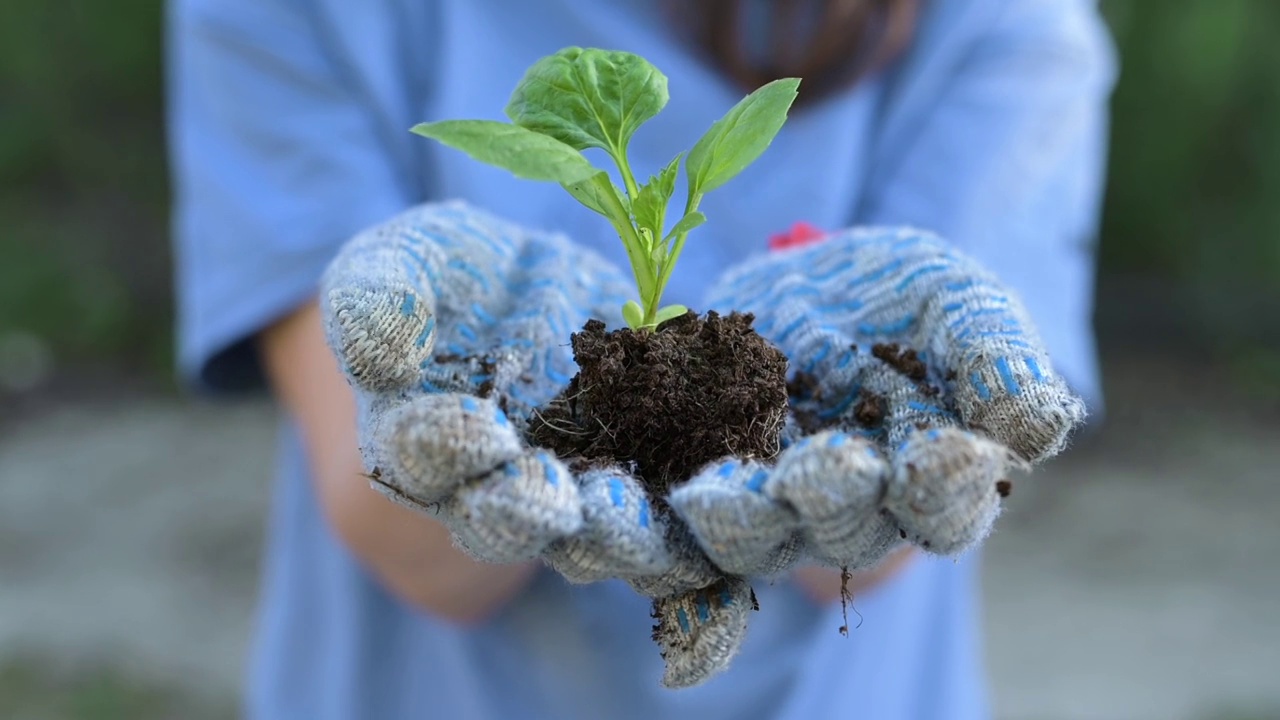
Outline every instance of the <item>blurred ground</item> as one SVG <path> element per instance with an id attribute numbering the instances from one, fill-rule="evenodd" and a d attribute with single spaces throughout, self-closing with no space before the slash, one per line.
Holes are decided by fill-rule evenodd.
<path id="1" fill-rule="evenodd" d="M 1050 467 L 1019 482 L 991 543 L 985 591 L 991 668 L 1002 717 L 1013 719 L 1280 718 L 1280 622 L 1275 618 L 1280 581 L 1274 560 L 1280 552 L 1280 442 L 1280 404 L 1265 386 L 1231 386 L 1223 368 L 1172 364 L 1159 357 L 1110 360 L 1108 428 L 1084 440 Z"/>
<path id="2" fill-rule="evenodd" d="M 1274 618 L 1280 582 L 1273 559 L 1280 555 L 1280 442 L 1280 403 L 1230 386 L 1216 370 L 1131 357 L 1109 361 L 1110 423 L 1106 433 L 1080 439 L 1069 455 L 1016 484 L 1009 508 L 990 544 L 986 587 L 990 659 L 1000 717 L 1014 720 L 1232 718 L 1280 718 L 1280 623 Z M 82 398 L 24 410 L 0 429 L 0 718 L 231 718 L 252 609 L 257 554 L 267 491 L 273 417 L 264 404 L 190 405 L 161 396 L 85 402 Z"/>
<path id="3" fill-rule="evenodd" d="M 61 401 L 0 431 L 0 669 L 0 718 L 126 719 L 229 717 L 253 606 L 255 568 L 270 467 L 271 417 L 262 405 L 193 406 L 168 399 L 108 398 L 96 403 Z M 96 696 L 92 705 L 62 706 L 65 696 Z"/>

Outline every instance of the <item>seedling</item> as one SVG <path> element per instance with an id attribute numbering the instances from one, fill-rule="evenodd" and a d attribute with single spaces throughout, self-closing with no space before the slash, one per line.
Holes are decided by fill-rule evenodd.
<path id="1" fill-rule="evenodd" d="M 418 124 L 411 131 L 462 151 L 477 160 L 502 168 L 523 179 L 557 182 L 581 203 L 609 220 L 625 247 L 641 298 L 625 303 L 622 315 L 632 329 L 648 329 L 688 311 L 681 305 L 660 306 L 662 296 L 689 233 L 707 219 L 698 209 L 704 194 L 721 187 L 757 159 L 777 135 L 797 94 L 799 78 L 774 80 L 749 94 L 712 125 L 687 154 L 680 153 L 645 184 L 638 184 L 626 152 L 636 130 L 663 109 L 668 100 L 668 78 L 641 56 L 625 52 L 571 46 L 538 61 L 528 70 L 513 92 L 504 112 L 511 122 L 484 120 L 451 120 Z M 687 195 L 682 216 L 667 230 L 667 213 L 682 158 L 687 178 Z M 600 148 L 615 162 L 625 190 L 618 188 L 607 172 L 592 165 L 582 150 Z"/>

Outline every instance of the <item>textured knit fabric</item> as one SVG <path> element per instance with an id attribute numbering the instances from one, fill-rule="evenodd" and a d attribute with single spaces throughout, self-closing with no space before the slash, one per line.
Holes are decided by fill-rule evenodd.
<path id="1" fill-rule="evenodd" d="M 812 384 L 795 403 L 797 412 L 822 429 L 814 435 L 794 430 L 775 467 L 751 467 L 732 459 L 710 468 L 673 493 L 672 506 L 692 528 L 702 547 L 719 567 L 747 575 L 774 573 L 807 556 L 821 564 L 857 569 L 876 564 L 901 541 L 941 555 L 962 554 L 986 536 L 1000 510 L 999 485 L 1014 469 L 1056 455 L 1085 417 L 1084 404 L 1057 375 L 1020 300 L 982 266 L 936 235 L 908 228 L 865 228 L 837 233 L 815 245 L 756 258 L 731 269 L 709 294 L 708 307 L 754 312 L 761 333 L 787 353 L 795 377 L 811 376 Z M 874 420 L 858 417 L 871 403 Z"/>
<path id="2" fill-rule="evenodd" d="M 655 515 L 638 482 L 624 467 L 596 467 L 579 477 L 548 451 L 525 445 L 520 436 L 534 413 L 566 387 L 574 363 L 565 339 L 590 318 L 621 328 L 620 307 L 634 291 L 620 270 L 565 237 L 529 231 L 461 202 L 419 205 L 364 232 L 345 245 L 322 279 L 320 297 L 328 342 L 358 396 L 361 453 L 373 486 L 393 501 L 435 518 L 449 528 L 454 544 L 483 563 L 514 563 L 543 558 L 573 583 L 622 578 L 655 602 L 655 614 L 666 619 L 655 639 L 667 667 L 665 686 L 690 687 L 723 670 L 737 653 L 745 632 L 752 589 L 740 579 L 726 580 L 688 532 Z"/>
<path id="3" fill-rule="evenodd" d="M 517 180 L 407 132 L 417 122 L 463 117 L 498 119 L 512 87 L 534 60 L 567 45 L 611 47 L 643 53 L 670 77 L 671 104 L 631 142 L 637 172 L 647 177 L 688 147 L 743 94 L 675 40 L 658 2 L 571 0 L 513 3 L 490 0 L 172 0 L 169 42 L 182 374 L 196 387 L 221 392 L 262 386 L 251 338 L 263 326 L 316 295 L 321 274 L 345 241 L 423 201 L 457 198 L 525 227 L 561 232 L 622 266 L 626 257 L 608 225 L 553 186 Z M 245 713 L 248 718 L 327 720 L 398 718 L 794 718 L 857 717 L 965 720 L 987 716 L 976 609 L 976 558 L 917 560 L 884 585 L 854 601 L 846 639 L 839 604 L 817 606 L 785 579 L 756 585 L 759 610 L 730 669 L 698 687 L 674 692 L 661 687 L 665 667 L 653 648 L 649 600 L 620 580 L 577 586 L 548 571 L 491 621 L 463 628 L 400 604 L 384 591 L 337 540 L 318 505 L 295 428 L 284 424 Z M 765 251 L 768 238 L 802 220 L 825 230 L 861 225 L 912 225 L 936 232 L 982 262 L 1021 297 L 1058 372 L 1096 409 L 1099 396 L 1089 324 L 1094 233 L 1103 163 L 1105 104 L 1114 74 L 1110 49 L 1092 0 L 928 0 L 910 51 L 888 71 L 793 118 L 761 160 L 702 203 L 709 220 L 687 244 L 666 299 L 698 308 L 711 284 L 733 264 Z"/>
<path id="4" fill-rule="evenodd" d="M 1040 461 L 1058 452 L 1084 415 L 1083 405 L 1056 375 L 1020 302 L 976 262 L 937 236 L 911 229 L 869 228 L 843 232 L 810 249 L 772 254 L 732 268 L 710 293 L 709 307 L 754 313 L 765 336 L 785 351 L 796 376 L 815 378 L 791 423 L 826 421 L 829 431 L 794 432 L 780 456 L 765 463 L 727 456 L 663 498 L 677 514 L 670 521 L 655 517 L 636 479 L 622 467 L 596 468 L 578 478 L 556 456 L 521 442 L 520 429 L 567 384 L 573 361 L 563 339 L 592 317 L 621 328 L 618 310 L 631 289 L 620 270 L 561 236 L 535 233 L 464 204 L 425 204 L 362 233 L 341 250 L 321 284 L 321 303 L 330 344 L 359 395 L 362 452 L 374 486 L 394 500 L 443 521 L 459 547 L 483 562 L 514 563 L 543 557 L 575 583 L 620 578 L 656 601 L 657 639 L 667 668 L 664 685 L 689 688 L 726 669 L 746 633 L 751 588 L 744 578 L 776 575 L 804 559 L 844 570 L 870 568 L 903 543 L 943 556 L 958 556 L 987 536 L 1000 509 L 999 485 L 1021 461 Z M 857 415 L 871 398 L 881 414 L 871 426 Z"/>

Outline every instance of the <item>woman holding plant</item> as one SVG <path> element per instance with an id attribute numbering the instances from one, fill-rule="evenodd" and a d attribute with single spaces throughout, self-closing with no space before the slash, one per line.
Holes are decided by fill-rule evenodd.
<path id="1" fill-rule="evenodd" d="M 172 135 L 177 192 L 184 373 L 213 391 L 269 386 L 287 411 L 247 713 L 252 718 L 760 717 L 978 718 L 987 714 L 975 619 L 976 545 L 995 521 L 1005 470 L 1055 454 L 1084 413 L 1076 394 L 1096 400 L 1088 303 L 1111 54 L 1093 3 L 976 0 L 688 3 L 672 16 L 655 3 L 458 1 L 344 3 L 179 0 L 171 4 Z M 639 404 L 592 425 L 584 419 L 624 393 L 621 365 L 585 379 L 590 358 L 655 358 L 608 344 L 593 319 L 637 347 L 670 336 L 764 338 L 753 366 L 773 390 L 715 395 L 677 438 L 709 430 L 719 443 L 673 441 L 654 430 L 667 415 Z M 861 226 L 893 229 L 835 232 L 819 244 L 769 255 L 765 239 L 801 220 L 829 229 Z M 698 396 L 717 377 L 682 349 L 658 375 Z M 693 333 L 684 309 L 753 312 L 754 326 Z M 650 470 L 677 450 L 706 454 L 656 488 Z M 842 569 L 849 568 L 861 625 L 846 622 L 841 603 Z M 747 447 L 727 432 L 732 408 L 764 444 Z"/>

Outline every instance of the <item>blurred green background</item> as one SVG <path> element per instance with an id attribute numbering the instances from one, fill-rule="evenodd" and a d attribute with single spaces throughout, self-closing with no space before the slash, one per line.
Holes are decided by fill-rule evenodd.
<path id="1" fill-rule="evenodd" d="M 0 363 L 51 366 L 73 374 L 105 368 L 162 383 L 169 382 L 170 332 L 165 162 L 163 140 L 160 0 L 87 3 L 64 0 L 6 0 L 0 31 L 0 295 Z M 1280 47 L 1273 31 L 1280 26 L 1280 3 L 1257 0 L 1103 0 L 1122 53 L 1123 73 L 1115 98 L 1111 169 L 1102 240 L 1099 325 L 1105 335 L 1128 338 L 1142 329 L 1186 348 L 1253 358 L 1277 337 L 1280 315 L 1256 312 L 1280 282 Z"/>
<path id="2" fill-rule="evenodd" d="M 173 389 L 167 182 L 163 119 L 161 0 L 117 0 L 111 3 L 67 0 L 4 0 L 0 34 L 0 428 L 25 398 L 46 396 L 68 386 L 103 392 L 122 386 Z M 1252 396 L 1280 400 L 1280 107 L 1280 2 L 1263 0 L 1102 0 L 1121 52 L 1122 75 L 1114 100 L 1110 169 L 1101 242 L 1098 323 L 1107 357 L 1120 358 L 1129 347 L 1226 369 L 1228 381 Z M 0 663 L 0 717 L 89 718 L 227 717 L 229 712 L 138 681 L 112 667 L 66 670 L 36 656 Z"/>
<path id="3" fill-rule="evenodd" d="M 1245 285 L 1257 289 L 1280 279 L 1280 143 L 1280 45 L 1275 42 L 1275 29 L 1280 26 L 1280 4 L 1250 0 L 1207 0 L 1170 3 L 1105 1 L 1122 54 L 1122 79 L 1114 100 L 1114 131 L 1102 255 L 1106 271 L 1150 274 L 1169 279 L 1189 290 L 1222 291 Z"/>
<path id="4" fill-rule="evenodd" d="M 168 278 L 170 255 L 166 245 L 167 195 L 162 116 L 160 0 L 122 0 L 110 3 L 85 3 L 66 0 L 5 0 L 0 31 L 0 234 L 0 349 L 9 362 L 23 364 L 32 351 L 47 350 L 61 367 L 110 364 L 119 370 L 157 374 L 166 372 L 169 339 Z"/>

